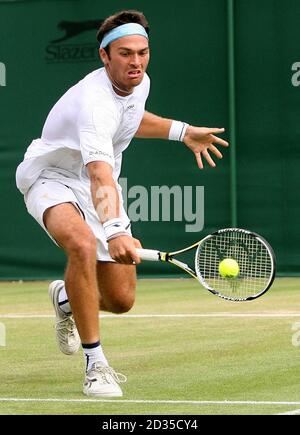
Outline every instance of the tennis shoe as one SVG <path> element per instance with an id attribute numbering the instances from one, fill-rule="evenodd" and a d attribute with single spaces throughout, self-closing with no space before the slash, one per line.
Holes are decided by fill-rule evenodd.
<path id="1" fill-rule="evenodd" d="M 83 393 L 88 396 L 101 397 L 122 397 L 123 395 L 122 391 L 118 383 L 123 383 L 127 381 L 126 376 L 120 373 L 116 373 L 111 367 L 105 366 L 101 362 L 97 362 L 92 365 L 90 370 L 86 373 L 86 377 L 83 386 Z"/>
<path id="2" fill-rule="evenodd" d="M 71 355 L 75 353 L 79 350 L 81 343 L 74 319 L 72 314 L 66 314 L 60 309 L 58 301 L 58 296 L 60 291 L 64 285 L 64 281 L 60 280 L 52 282 L 49 286 L 48 292 L 54 307 L 56 318 L 55 328 L 56 332 L 56 338 L 59 348 L 61 352 L 67 355 Z"/>

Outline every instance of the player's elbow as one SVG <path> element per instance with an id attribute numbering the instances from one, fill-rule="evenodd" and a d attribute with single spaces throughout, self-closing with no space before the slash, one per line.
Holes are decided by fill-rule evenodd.
<path id="1" fill-rule="evenodd" d="M 93 182 L 97 182 L 103 184 L 104 184 L 106 180 L 111 179 L 112 179 L 113 173 L 113 169 L 111 165 L 109 163 L 100 161 L 95 161 L 97 162 L 92 162 L 87 164 L 87 169 L 89 177 L 92 183 Z"/>

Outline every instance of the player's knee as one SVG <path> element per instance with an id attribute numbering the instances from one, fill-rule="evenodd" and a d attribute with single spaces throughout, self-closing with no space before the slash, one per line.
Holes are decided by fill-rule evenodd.
<path id="1" fill-rule="evenodd" d="M 124 294 L 117 299 L 111 301 L 111 312 L 115 313 L 116 314 L 122 314 L 126 313 L 131 310 L 133 306 L 135 301 L 135 297 L 134 294 L 129 293 L 131 294 Z"/>
<path id="2" fill-rule="evenodd" d="M 73 236 L 69 239 L 68 248 L 68 252 L 70 256 L 75 257 L 83 261 L 94 259 L 96 255 L 96 251 L 97 247 L 96 239 L 93 234 L 89 234 L 79 237 Z"/>

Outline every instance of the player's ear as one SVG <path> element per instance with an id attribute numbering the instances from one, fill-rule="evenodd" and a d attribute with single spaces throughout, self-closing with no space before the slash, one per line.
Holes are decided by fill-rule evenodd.
<path id="1" fill-rule="evenodd" d="M 99 55 L 101 59 L 101 60 L 105 66 L 107 64 L 109 60 L 108 55 L 105 49 L 101 48 L 99 50 Z"/>

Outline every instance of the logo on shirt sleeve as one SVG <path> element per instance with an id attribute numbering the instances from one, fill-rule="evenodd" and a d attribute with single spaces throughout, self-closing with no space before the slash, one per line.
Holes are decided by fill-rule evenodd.
<path id="1" fill-rule="evenodd" d="M 111 159 L 113 159 L 113 156 L 111 154 L 104 152 L 100 150 L 96 150 L 98 151 L 91 151 L 89 152 L 89 156 L 102 156 L 107 157 Z"/>

